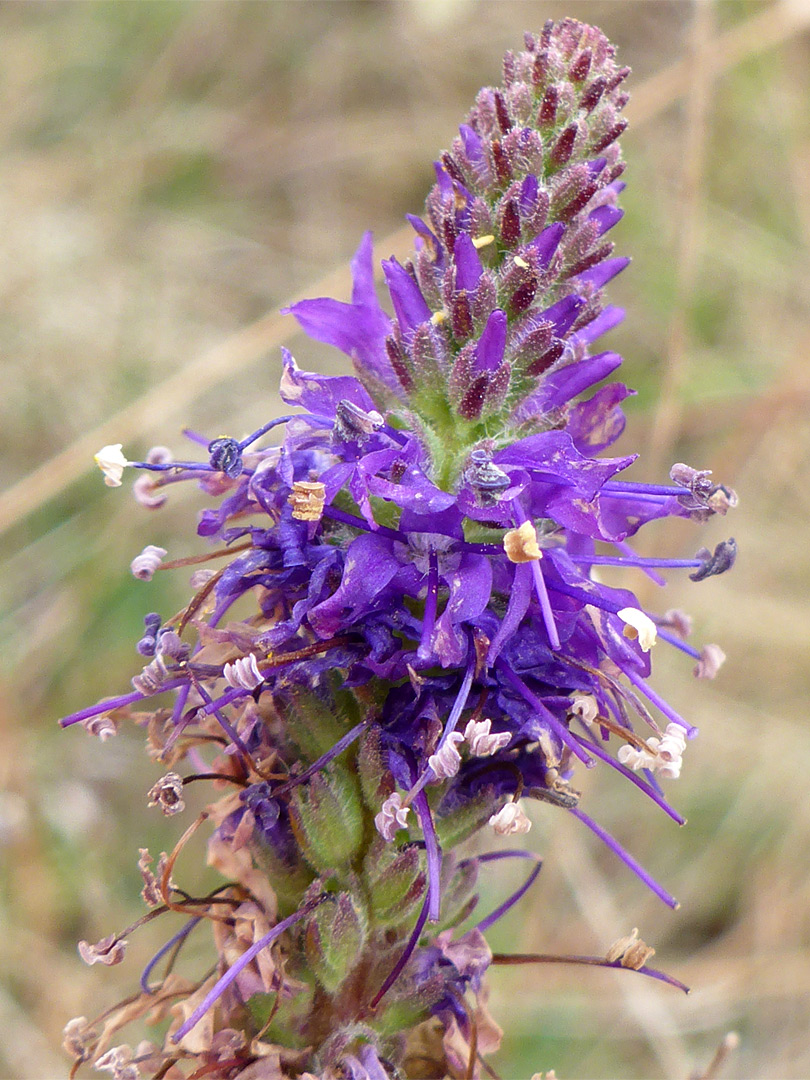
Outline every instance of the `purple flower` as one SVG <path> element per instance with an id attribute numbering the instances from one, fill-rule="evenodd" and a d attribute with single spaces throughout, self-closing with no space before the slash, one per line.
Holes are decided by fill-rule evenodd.
<path id="1" fill-rule="evenodd" d="M 382 1080 L 386 1000 L 416 1023 L 432 1012 L 450 1030 L 474 1038 L 463 995 L 477 995 L 491 957 L 482 933 L 535 879 L 458 941 L 451 931 L 473 908 L 477 860 L 455 860 L 452 837 L 490 824 L 497 833 L 526 832 L 530 823 L 518 800 L 531 797 L 573 813 L 668 905 L 676 902 L 581 806 L 576 772 L 602 761 L 678 822 L 655 777 L 677 778 L 685 741 L 697 732 L 649 686 L 651 648 L 659 638 L 697 660 L 696 675 L 713 676 L 723 658 L 717 646 L 695 649 L 674 632 L 672 614 L 644 610 L 632 591 L 608 584 L 610 567 L 634 567 L 659 581 L 660 568 L 688 569 L 696 582 L 730 569 L 737 550 L 731 539 L 690 559 L 643 559 L 626 542 L 649 520 L 672 515 L 702 521 L 733 506 L 737 497 L 702 471 L 678 463 L 666 485 L 623 480 L 636 455 L 601 457 L 623 432 L 626 386 L 608 382 L 622 357 L 589 349 L 624 313 L 606 305 L 603 287 L 628 264 L 604 237 L 620 218 L 623 70 L 601 32 L 566 19 L 506 56 L 504 85 L 482 90 L 450 150 L 441 155 L 423 217 L 409 217 L 417 238 L 412 260 L 382 262 L 391 315 L 376 299 L 371 234 L 365 234 L 352 264 L 352 301 L 304 300 L 288 308 L 308 334 L 350 356 L 357 376 L 328 376 L 302 370 L 284 349 L 281 395 L 297 411 L 242 439 L 220 437 L 208 443 L 205 462 L 176 462 L 166 455 L 140 464 L 168 480 L 195 479 L 220 505 L 203 511 L 196 531 L 218 544 L 211 559 L 228 559 L 200 588 L 185 611 L 166 625 L 150 614 L 137 650 L 152 659 L 114 710 L 171 692 L 148 728 L 154 753 L 172 764 L 186 755 L 197 774 L 234 786 L 216 813 L 209 858 L 234 885 L 210 902 L 232 907 L 214 917 L 228 966 L 171 1033 L 181 1044 L 210 1008 L 241 1010 L 242 970 L 255 960 L 273 1007 L 256 1001 L 256 1026 L 303 1048 L 332 1026 L 318 1060 L 360 1080 Z M 258 439 L 281 422 L 287 425 L 281 446 L 257 449 Z M 114 711 L 109 703 L 66 719 L 70 723 Z M 248 894 L 262 918 L 238 915 Z M 289 970 L 273 958 L 283 934 Z M 118 448 L 111 470 L 131 467 Z M 171 772 L 175 802 L 186 781 Z"/>

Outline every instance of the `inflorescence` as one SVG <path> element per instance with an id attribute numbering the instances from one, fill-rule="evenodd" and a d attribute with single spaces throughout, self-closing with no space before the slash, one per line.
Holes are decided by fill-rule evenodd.
<path id="1" fill-rule="evenodd" d="M 682 612 L 645 610 L 631 591 L 602 583 L 612 567 L 635 567 L 662 585 L 661 568 L 688 569 L 696 582 L 729 569 L 737 551 L 731 539 L 690 559 L 643 559 L 627 543 L 647 521 L 672 515 L 702 522 L 735 506 L 736 495 L 705 472 L 676 463 L 665 485 L 622 480 L 635 456 L 599 457 L 623 433 L 625 385 L 604 381 L 622 362 L 616 352 L 590 350 L 624 315 L 605 301 L 604 286 L 627 265 L 606 236 L 619 220 L 626 75 L 601 31 L 566 19 L 525 38 L 525 51 L 505 55 L 503 85 L 482 90 L 451 148 L 441 155 L 423 217 L 409 217 L 416 235 L 413 259 L 381 263 L 393 315 L 377 301 L 370 233 L 354 256 L 352 301 L 304 300 L 287 309 L 308 334 L 350 356 L 356 376 L 327 377 L 301 370 L 284 349 L 281 394 L 293 411 L 244 438 L 191 439 L 208 450 L 202 461 L 175 461 L 164 446 L 131 463 L 116 444 L 95 457 L 108 485 L 119 486 L 126 469 L 139 468 L 135 497 L 149 509 L 163 504 L 171 484 L 191 479 L 218 504 L 201 512 L 196 532 L 216 546 L 208 555 L 166 563 L 167 550 L 150 545 L 131 562 L 136 578 L 196 562 L 192 600 L 172 619 L 149 614 L 136 649 L 146 662 L 127 693 L 63 719 L 107 738 L 125 716 L 146 727 L 150 755 L 168 770 L 148 795 L 168 815 L 183 811 L 185 785 L 206 779 L 225 791 L 152 871 L 146 850 L 139 861 L 150 918 L 172 910 L 187 920 L 143 973 L 141 994 L 93 1025 L 72 1020 L 66 1039 L 75 1056 L 124 1078 L 146 1068 L 171 1079 L 190 1060 L 200 1076 L 366 1078 L 431 1075 L 477 1076 L 479 1055 L 497 1047 L 500 1031 L 486 1011 L 482 979 L 492 959 L 483 934 L 533 884 L 541 865 L 530 851 L 507 850 L 463 858 L 458 844 L 481 828 L 501 836 L 528 832 L 523 799 L 541 799 L 578 818 L 671 908 L 677 903 L 582 807 L 575 772 L 602 762 L 624 776 L 676 822 L 683 822 L 658 782 L 678 776 L 693 728 L 648 685 L 651 649 L 660 638 L 693 659 L 697 677 L 713 677 L 724 658 L 719 646 L 692 647 Z M 457 938 L 453 930 L 474 912 L 478 870 L 506 856 L 529 861 L 532 872 L 519 891 Z M 171 880 L 176 854 L 205 819 L 213 827 L 208 857 L 228 883 L 205 897 L 191 896 Z M 211 922 L 218 956 L 215 972 L 195 981 L 171 970 L 187 938 L 202 921 Z M 122 1023 L 141 1015 L 172 1018 L 164 1045 L 109 1046 Z M 634 940 L 604 957 L 577 961 L 628 967 L 674 982 L 644 965 L 652 950 Z M 120 960 L 126 935 L 115 935 L 81 953 L 90 963 Z M 261 439 L 281 425 L 282 445 L 262 447 Z"/>

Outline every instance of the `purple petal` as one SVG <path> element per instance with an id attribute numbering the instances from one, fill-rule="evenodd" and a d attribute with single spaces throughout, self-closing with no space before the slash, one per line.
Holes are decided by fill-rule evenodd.
<path id="1" fill-rule="evenodd" d="M 477 286 L 483 270 L 479 255 L 469 235 L 465 232 L 461 232 L 456 239 L 454 246 L 455 282 L 456 289 L 473 291 Z"/>
<path id="2" fill-rule="evenodd" d="M 547 377 L 543 385 L 542 402 L 543 408 L 547 410 L 564 404 L 609 375 L 620 366 L 622 359 L 619 354 L 606 351 L 564 368 Z"/>
<path id="3" fill-rule="evenodd" d="M 561 223 L 555 223 L 545 227 L 536 238 L 532 240 L 530 246 L 534 248 L 537 254 L 541 268 L 547 266 L 558 247 L 565 230 L 565 225 Z"/>
<path id="4" fill-rule="evenodd" d="M 503 360 L 508 324 L 506 314 L 501 310 L 496 308 L 490 315 L 476 347 L 473 370 L 476 375 L 485 372 L 495 372 Z"/>
<path id="5" fill-rule="evenodd" d="M 521 214 L 526 217 L 533 212 L 536 206 L 539 186 L 537 176 L 530 174 L 525 177 L 521 187 L 519 204 Z"/>
<path id="6" fill-rule="evenodd" d="M 618 257 L 612 259 L 608 259 L 576 276 L 575 281 L 580 282 L 587 282 L 601 288 L 621 272 L 632 261 L 626 257 Z"/>
<path id="7" fill-rule="evenodd" d="M 507 609 L 497 632 L 492 640 L 487 657 L 488 664 L 493 665 L 504 645 L 513 635 L 527 611 L 533 592 L 533 578 L 531 568 L 528 563 L 515 565 L 514 581 L 510 591 Z"/>
<path id="8" fill-rule="evenodd" d="M 535 318 L 537 322 L 549 322 L 553 324 L 555 336 L 562 337 L 572 325 L 585 302 L 583 298 L 576 295 L 569 295 L 538 314 Z"/>
<path id="9" fill-rule="evenodd" d="M 334 416 L 340 400 L 346 399 L 366 411 L 372 411 L 377 407 L 361 383 L 353 376 L 326 376 L 311 372 L 302 371 L 297 365 L 291 353 L 286 348 L 282 348 L 283 369 L 280 386 L 281 397 L 287 404 L 298 405 L 311 412 L 321 415 Z"/>
<path id="10" fill-rule="evenodd" d="M 466 154 L 471 163 L 478 169 L 487 168 L 487 163 L 483 148 L 483 144 L 481 139 L 469 125 L 463 124 L 459 126 L 459 132 L 463 143 Z"/>
<path id="11" fill-rule="evenodd" d="M 303 300 L 282 310 L 294 316 L 304 331 L 312 338 L 338 348 L 376 379 L 395 392 L 402 391 L 399 382 L 390 366 L 385 346 L 385 338 L 391 331 L 391 320 L 378 303 L 374 282 L 372 246 L 372 233 L 366 232 L 351 263 L 353 280 L 352 303 L 346 303 L 330 298 L 322 298 Z"/>
<path id="12" fill-rule="evenodd" d="M 469 651 L 465 635 L 459 628 L 461 623 L 477 617 L 484 610 L 490 599 L 492 587 L 492 568 L 490 560 L 486 556 L 466 553 L 462 558 L 457 569 L 446 576 L 444 580 L 451 592 L 444 611 L 437 621 L 432 645 L 443 667 L 462 664 Z"/>
<path id="13" fill-rule="evenodd" d="M 412 333 L 418 325 L 429 320 L 431 312 L 416 282 L 411 275 L 395 258 L 382 261 L 383 269 L 397 319 L 404 334 Z"/>
<path id="14" fill-rule="evenodd" d="M 609 304 L 599 315 L 571 336 L 572 343 L 590 343 L 619 324 L 623 320 L 625 313 L 624 309 Z"/>
<path id="15" fill-rule="evenodd" d="M 437 237 L 422 219 L 416 215 L 406 214 L 406 218 L 412 226 L 418 237 L 423 241 L 425 246 L 434 254 L 437 266 L 444 266 L 444 247 Z M 419 240 L 417 240 L 417 249 L 419 246 Z"/>
<path id="16" fill-rule="evenodd" d="M 363 534 L 352 541 L 346 553 L 342 580 L 334 594 L 309 612 L 309 623 L 321 639 L 329 638 L 372 610 L 375 599 L 391 580 L 399 568 L 399 563 L 391 549 L 391 542 L 370 533 Z"/>
<path id="17" fill-rule="evenodd" d="M 566 429 L 573 439 L 577 449 L 585 453 L 597 453 L 614 443 L 622 433 L 625 427 L 626 419 L 620 406 L 622 401 L 633 394 L 623 383 L 612 383 L 597 391 L 590 399 L 575 406 L 569 414 Z"/>
<path id="18" fill-rule="evenodd" d="M 597 208 L 588 216 L 588 220 L 596 223 L 599 229 L 598 236 L 601 236 L 619 222 L 624 215 L 624 211 L 617 207 L 604 205 Z"/>

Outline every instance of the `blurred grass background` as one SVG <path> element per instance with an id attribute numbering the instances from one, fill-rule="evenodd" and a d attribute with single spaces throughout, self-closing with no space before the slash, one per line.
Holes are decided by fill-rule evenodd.
<path id="1" fill-rule="evenodd" d="M 658 654 L 655 686 L 702 729 L 672 798 L 690 821 L 681 831 L 606 770 L 583 779 L 585 803 L 683 903 L 671 914 L 567 816 L 540 805 L 530 839 L 547 861 L 535 890 L 492 936 L 502 950 L 597 953 L 636 924 L 658 951 L 656 962 L 694 987 L 689 999 L 631 975 L 552 967 L 493 970 L 492 1009 L 508 1029 L 494 1068 L 506 1079 L 554 1068 L 559 1078 L 683 1078 L 707 1065 L 725 1031 L 739 1030 L 742 1045 L 722 1071 L 729 1078 L 810 1076 L 810 804 L 806 797 L 809 608 L 810 344 L 810 13 L 807 2 L 414 0 L 410 2 L 119 2 L 0 5 L 0 340 L 3 352 L 0 619 L 0 860 L 0 1076 L 41 1079 L 65 1074 L 61 1027 L 74 1014 L 93 1015 L 130 988 L 159 937 L 142 930 L 122 967 L 88 970 L 75 953 L 76 938 L 97 939 L 140 915 L 137 848 L 165 849 L 177 831 L 146 812 L 144 794 L 157 776 L 131 731 L 102 746 L 78 730 L 59 732 L 57 716 L 129 687 L 143 612 L 176 610 L 188 586 L 182 574 L 145 584 L 132 580 L 127 564 L 146 542 L 163 544 L 174 558 L 199 550 L 192 530 L 200 497 L 178 491 L 157 515 L 103 486 L 91 458 L 101 443 L 122 441 L 133 458 L 158 441 L 181 449 L 181 427 L 240 435 L 278 412 L 279 342 L 289 340 L 304 365 L 342 366 L 273 314 L 286 300 L 349 289 L 344 268 L 364 229 L 374 228 L 380 257 L 403 249 L 402 216 L 421 209 L 438 149 L 448 145 L 479 84 L 498 81 L 500 55 L 547 18 L 569 14 L 603 27 L 633 69 L 625 219 L 612 235 L 635 263 L 610 289 L 629 314 L 611 343 L 626 356 L 625 381 L 638 389 L 620 452 L 643 451 L 639 475 L 662 480 L 675 459 L 712 469 L 742 497 L 733 521 L 650 529 L 649 550 L 683 555 L 734 534 L 742 551 L 734 573 L 697 585 L 675 575 L 658 607 L 684 606 L 695 616 L 695 641 L 720 641 L 730 658 L 715 683 L 696 683 L 683 657 Z"/>

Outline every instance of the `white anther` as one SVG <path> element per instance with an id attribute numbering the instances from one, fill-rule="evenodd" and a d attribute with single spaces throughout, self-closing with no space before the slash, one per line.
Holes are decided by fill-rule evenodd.
<path id="1" fill-rule="evenodd" d="M 639 609 L 631 607 L 621 609 L 617 614 L 621 620 L 625 623 L 624 636 L 633 640 L 637 639 L 642 651 L 649 652 L 652 646 L 656 643 L 657 635 L 657 628 L 652 619 Z"/>
<path id="2" fill-rule="evenodd" d="M 397 831 L 407 826 L 407 818 L 410 808 L 402 805 L 402 798 L 399 792 L 395 792 L 384 801 L 380 812 L 375 817 L 375 826 L 382 837 L 388 842 L 393 841 Z"/>
<path id="3" fill-rule="evenodd" d="M 478 757 L 491 756 L 504 747 L 510 742 L 511 735 L 508 731 L 491 735 L 491 719 L 487 719 L 480 721 L 470 720 L 465 729 L 464 738 L 469 745 L 471 754 Z"/>
<path id="4" fill-rule="evenodd" d="M 649 769 L 658 773 L 662 778 L 674 779 L 679 777 L 682 766 L 682 755 L 686 745 L 686 736 L 683 728 L 679 724 L 669 723 L 662 738 L 653 737 L 646 740 L 646 750 L 628 745 L 622 746 L 616 755 L 620 763 L 634 770 Z"/>
<path id="5" fill-rule="evenodd" d="M 584 724 L 589 726 L 594 723 L 599 713 L 598 703 L 593 695 L 584 693 L 575 693 L 571 695 L 569 711 L 574 715 L 580 718 Z"/>
<path id="6" fill-rule="evenodd" d="M 224 664 L 223 675 L 228 685 L 236 689 L 253 690 L 263 682 L 265 677 L 260 670 L 254 653 L 251 653 L 230 663 Z"/>
<path id="7" fill-rule="evenodd" d="M 474 247 L 478 250 L 495 242 L 495 236 L 491 234 L 487 234 L 473 239 L 472 242 Z"/>
<path id="8" fill-rule="evenodd" d="M 461 762 L 461 757 L 455 746 L 464 740 L 464 736 L 459 732 L 454 731 L 450 733 L 444 745 L 435 753 L 428 758 L 428 764 L 433 771 L 436 779 L 445 779 L 457 775 Z"/>
<path id="9" fill-rule="evenodd" d="M 519 803 L 509 801 L 495 814 L 490 817 L 489 823 L 498 835 L 526 834 L 531 828 L 531 822 L 522 809 Z"/>
<path id="10" fill-rule="evenodd" d="M 99 452 L 94 455 L 94 460 L 104 475 L 105 485 L 113 487 L 121 486 L 124 468 L 131 464 L 122 453 L 122 443 L 104 446 Z"/>
<path id="11" fill-rule="evenodd" d="M 140 580 L 148 581 L 152 580 L 154 573 L 160 566 L 163 559 L 168 553 L 166 549 L 153 545 L 147 545 L 138 556 L 133 559 L 130 565 L 130 569 L 133 575 Z"/>

